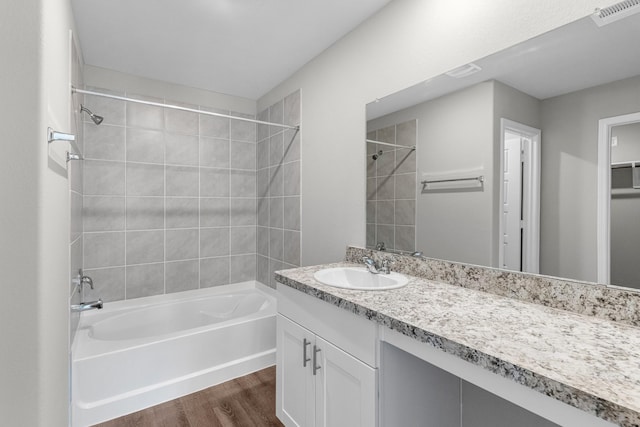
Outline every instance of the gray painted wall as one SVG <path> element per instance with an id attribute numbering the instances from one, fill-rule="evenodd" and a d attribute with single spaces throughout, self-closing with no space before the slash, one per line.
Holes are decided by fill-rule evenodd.
<path id="1" fill-rule="evenodd" d="M 542 111 L 541 217 L 540 270 L 550 275 L 592 281 L 597 279 L 596 262 L 597 190 L 597 175 L 598 119 L 640 111 L 640 76 L 544 100 L 541 105 Z"/>

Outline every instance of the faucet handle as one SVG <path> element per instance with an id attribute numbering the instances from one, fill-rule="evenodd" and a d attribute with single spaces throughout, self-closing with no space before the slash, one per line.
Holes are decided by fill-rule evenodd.
<path id="1" fill-rule="evenodd" d="M 370 257 L 366 256 L 363 256 L 362 259 L 368 271 L 374 274 L 378 274 L 379 273 L 378 268 L 375 261 Z"/>
<path id="2" fill-rule="evenodd" d="M 81 278 L 81 284 L 83 285 L 88 284 L 92 290 L 94 289 L 94 285 L 91 277 L 84 275 Z"/>
<path id="3" fill-rule="evenodd" d="M 381 263 L 381 267 L 380 269 L 383 273 L 388 274 L 390 274 L 391 270 L 391 265 L 395 264 L 395 261 L 389 258 L 384 258 Z"/>

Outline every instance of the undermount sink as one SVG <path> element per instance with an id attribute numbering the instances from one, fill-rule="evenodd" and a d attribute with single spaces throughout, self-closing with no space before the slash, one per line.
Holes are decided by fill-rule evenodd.
<path id="1" fill-rule="evenodd" d="M 405 286 L 408 282 L 408 278 L 403 275 L 392 272 L 389 274 L 379 273 L 381 274 L 372 274 L 366 268 L 350 267 L 339 267 L 337 268 L 330 268 L 317 271 L 313 276 L 316 280 L 323 284 L 335 287 L 357 290 L 386 290 L 399 288 Z"/>

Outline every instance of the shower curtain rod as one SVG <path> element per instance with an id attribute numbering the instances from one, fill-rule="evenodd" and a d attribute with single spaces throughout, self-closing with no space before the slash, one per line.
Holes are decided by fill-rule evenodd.
<path id="1" fill-rule="evenodd" d="M 72 92 L 82 94 L 98 96 L 113 99 L 160 107 L 196 113 L 213 116 L 233 119 L 242 121 L 291 129 L 297 130 L 301 129 L 299 125 L 295 126 L 269 122 L 241 117 L 207 111 L 174 105 L 142 100 L 92 91 L 79 89 L 72 87 Z"/>
<path id="2" fill-rule="evenodd" d="M 417 148 L 414 146 L 406 146 L 395 144 L 380 141 L 368 139 L 364 140 L 369 143 L 373 143 L 382 145 L 389 146 L 401 149 L 405 149 L 414 150 Z"/>

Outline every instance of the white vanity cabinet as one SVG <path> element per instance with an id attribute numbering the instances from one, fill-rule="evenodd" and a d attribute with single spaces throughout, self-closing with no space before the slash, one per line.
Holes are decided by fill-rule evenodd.
<path id="1" fill-rule="evenodd" d="M 277 329 L 277 369 L 276 412 L 279 419 L 287 426 L 371 427 L 377 425 L 377 386 L 376 351 L 377 329 L 371 322 L 295 290 L 279 285 Z"/>

